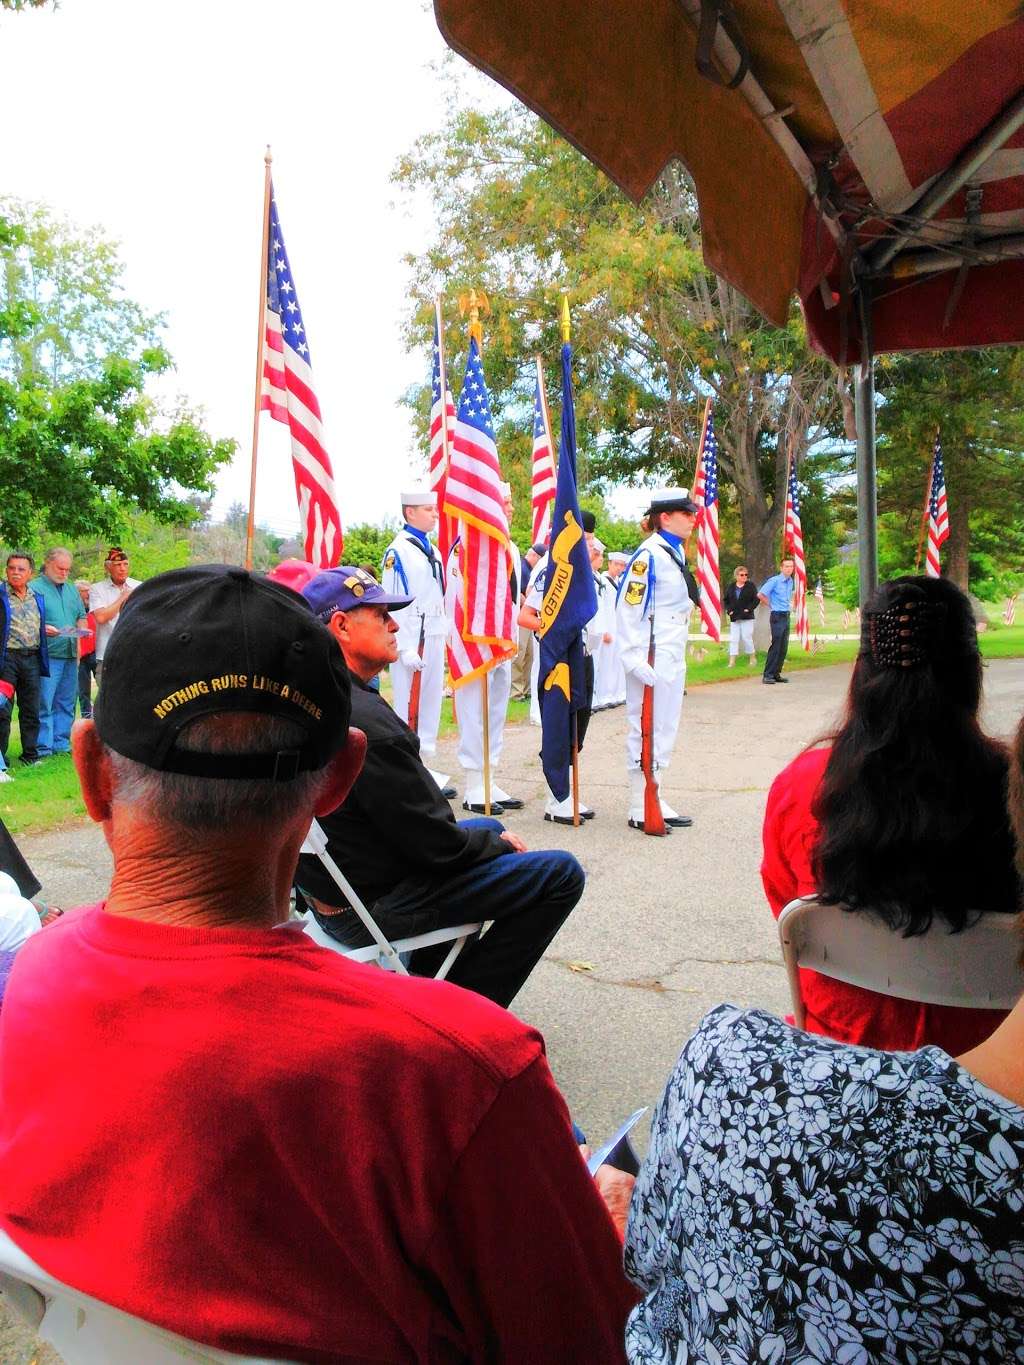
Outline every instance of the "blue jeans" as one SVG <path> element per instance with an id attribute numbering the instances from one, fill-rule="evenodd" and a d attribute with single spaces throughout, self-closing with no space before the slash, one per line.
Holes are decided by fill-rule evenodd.
<path id="1" fill-rule="evenodd" d="M 42 678 L 38 751 L 40 758 L 55 753 L 64 753 L 70 750 L 70 731 L 74 718 L 78 684 L 78 659 L 55 659 L 50 657 L 50 676 Z"/>
<path id="2" fill-rule="evenodd" d="M 387 937 L 395 939 L 470 922 L 494 920 L 484 935 L 464 947 L 446 979 L 507 1007 L 581 896 L 586 882 L 583 869 L 572 854 L 558 850 L 518 853 L 511 851 L 450 877 L 419 877 L 406 879 L 368 908 Z M 363 946 L 372 941 L 353 911 L 334 916 L 317 916 L 318 922 L 332 936 L 350 947 Z M 416 975 L 433 976 L 452 945 L 446 943 L 413 953 L 409 971 Z M 495 819 L 479 818 L 459 822 L 463 827 L 491 829 L 500 833 L 504 827 Z"/>

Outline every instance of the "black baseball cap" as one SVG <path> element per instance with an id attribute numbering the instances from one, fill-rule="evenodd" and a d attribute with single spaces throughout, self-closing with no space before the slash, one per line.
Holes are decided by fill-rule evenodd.
<path id="1" fill-rule="evenodd" d="M 396 610 L 409 606 L 414 599 L 410 596 L 397 596 L 387 593 L 372 575 L 360 568 L 352 566 L 343 566 L 322 572 L 303 586 L 301 592 L 316 616 L 326 622 L 337 612 L 347 612 L 360 607 L 381 606 Z"/>
<path id="2" fill-rule="evenodd" d="M 286 782 L 301 773 L 320 769 L 346 744 L 351 710 L 349 674 L 332 636 L 295 591 L 234 566 L 203 565 L 159 574 L 136 588 L 125 603 L 105 654 L 101 687 L 94 714 L 98 734 L 109 748 L 152 769 L 217 778 L 260 778 Z M 307 733 L 300 748 L 276 753 L 245 755 L 195 753 L 175 747 L 182 727 L 201 716 L 244 712 L 260 713 L 297 722 Z"/>

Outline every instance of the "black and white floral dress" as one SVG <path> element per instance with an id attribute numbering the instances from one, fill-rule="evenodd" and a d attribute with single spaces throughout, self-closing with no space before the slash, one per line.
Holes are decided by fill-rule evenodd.
<path id="1" fill-rule="evenodd" d="M 1024 1110 L 989 1090 L 938 1048 L 895 1054 L 846 1045 L 795 1030 L 768 1013 L 720 1006 L 706 1017 L 678 1060 L 654 1119 L 650 1148 L 633 1197 L 626 1243 L 626 1271 L 646 1295 L 627 1322 L 627 1356 L 634 1365 L 876 1365 L 1024 1365 Z"/>

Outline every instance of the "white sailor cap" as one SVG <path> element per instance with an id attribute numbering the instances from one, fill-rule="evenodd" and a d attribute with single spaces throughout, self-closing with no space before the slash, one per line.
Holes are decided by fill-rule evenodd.
<path id="1" fill-rule="evenodd" d="M 437 495 L 435 491 L 423 487 L 408 491 L 402 491 L 401 496 L 401 504 L 403 508 L 409 506 L 417 507 L 422 506 L 435 506 L 437 501 Z"/>
<path id="2" fill-rule="evenodd" d="M 591 539 L 591 548 L 603 553 L 605 549 L 604 543 L 594 534 Z"/>
<path id="3" fill-rule="evenodd" d="M 696 503 L 692 500 L 689 489 L 676 487 L 657 490 L 652 493 L 648 513 L 682 511 L 695 515 L 699 510 Z"/>
<path id="4" fill-rule="evenodd" d="M 629 563 L 630 555 L 624 552 L 613 551 L 608 554 L 609 563 L 619 563 L 624 564 Z"/>

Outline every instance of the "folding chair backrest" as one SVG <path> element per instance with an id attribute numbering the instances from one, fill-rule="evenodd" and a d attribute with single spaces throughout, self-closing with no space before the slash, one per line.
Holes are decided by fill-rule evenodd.
<path id="1" fill-rule="evenodd" d="M 840 906 L 823 906 L 811 897 L 790 902 L 779 915 L 778 926 L 798 1026 L 804 1026 L 804 1009 L 800 992 L 798 968 L 808 968 L 833 979 L 923 1004 L 1010 1010 L 1024 991 L 1024 977 L 1018 965 L 1019 949 L 1015 914 L 984 914 L 974 925 L 954 935 L 937 919 L 926 934 L 907 938 L 891 929 L 868 911 L 849 912 Z"/>
<path id="2" fill-rule="evenodd" d="M 363 948 L 349 948 L 325 932 L 311 913 L 306 917 L 304 932 L 316 942 L 355 961 L 369 963 L 403 974 L 409 974 L 405 959 L 412 951 L 450 941 L 452 947 L 435 974 L 435 979 L 444 979 L 467 941 L 479 933 L 483 923 L 474 923 L 442 928 L 400 940 L 390 941 L 382 931 L 328 851 L 327 838 L 321 826 L 314 820 L 301 849 L 303 853 L 317 856 L 342 893 L 344 899 L 361 921 L 374 942 Z"/>
<path id="3" fill-rule="evenodd" d="M 238 1365 L 287 1365 L 283 1360 L 236 1355 L 198 1344 L 141 1320 L 61 1283 L 34 1262 L 0 1229 L 0 1288 L 5 1302 L 59 1353 L 66 1365 L 160 1365 L 179 1365 L 182 1361 L 227 1363 Z"/>

